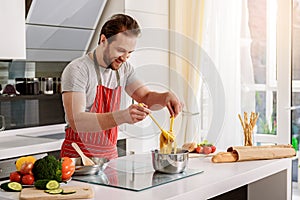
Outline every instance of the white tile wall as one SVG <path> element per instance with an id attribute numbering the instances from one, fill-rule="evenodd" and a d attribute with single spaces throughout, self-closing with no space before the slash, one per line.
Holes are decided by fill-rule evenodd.
<path id="1" fill-rule="evenodd" d="M 125 12 L 130 15 L 134 17 L 138 21 L 142 28 L 147 28 L 151 27 L 168 29 L 168 16 L 159 14 L 147 13 L 139 11 L 133 10 L 125 9 Z"/>
<path id="2" fill-rule="evenodd" d="M 125 0 L 125 13 L 126 13 L 134 17 L 139 23 L 142 29 L 142 37 L 138 43 L 136 53 L 135 51 L 129 61 L 135 66 L 138 75 L 150 89 L 161 91 L 166 91 L 169 87 L 169 53 L 168 55 L 169 37 L 168 33 L 169 25 L 169 0 Z M 150 119 L 148 119 L 136 125 L 128 125 L 125 130 L 134 137 L 127 140 L 127 151 L 133 151 L 137 153 L 146 152 L 158 147 L 158 136 L 156 127 Z M 166 110 L 163 110 L 156 113 L 159 121 L 160 118 L 163 125 L 164 118 L 168 115 Z"/>
<path id="3" fill-rule="evenodd" d="M 125 3 L 125 8 L 129 10 L 135 10 L 143 12 L 152 13 L 157 14 L 168 15 L 168 0 L 126 0 Z"/>

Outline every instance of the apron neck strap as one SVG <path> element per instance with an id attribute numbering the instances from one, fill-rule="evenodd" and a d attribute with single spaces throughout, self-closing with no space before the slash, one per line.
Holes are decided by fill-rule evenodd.
<path id="1" fill-rule="evenodd" d="M 101 79 L 99 66 L 96 55 L 96 50 L 94 50 L 93 54 L 93 58 L 95 70 L 96 72 L 98 83 L 98 85 L 102 85 L 102 81 Z M 119 87 L 120 85 L 120 76 L 118 70 L 114 70 L 116 73 L 117 83 Z"/>

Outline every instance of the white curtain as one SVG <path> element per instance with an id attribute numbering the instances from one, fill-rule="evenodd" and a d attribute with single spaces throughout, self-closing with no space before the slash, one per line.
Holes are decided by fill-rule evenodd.
<path id="1" fill-rule="evenodd" d="M 174 0 L 170 2 L 170 89 L 175 92 L 184 103 L 184 112 L 175 120 L 181 122 L 175 124 L 176 135 L 178 144 L 181 145 L 182 143 L 192 141 L 199 142 L 201 136 L 200 131 L 200 105 L 198 100 L 200 96 L 202 81 L 200 73 L 200 56 L 199 47 L 201 47 L 202 35 L 204 1 L 198 0 Z"/>
<path id="2" fill-rule="evenodd" d="M 185 102 L 184 110 L 192 114 L 201 113 L 197 123 L 194 123 L 191 119 L 192 124 L 182 122 L 180 126 L 185 126 L 185 132 L 181 127 L 179 135 L 181 142 L 188 142 L 192 140 L 200 140 L 208 138 L 220 148 L 224 149 L 231 145 L 241 145 L 243 137 L 237 115 L 241 112 L 241 65 L 251 65 L 249 44 L 240 38 L 248 34 L 247 23 L 247 11 L 246 0 L 241 1 L 229 0 L 225 1 L 217 0 L 176 0 L 170 1 L 171 15 L 171 30 L 175 30 L 177 37 L 171 37 L 171 46 L 175 46 L 176 52 L 180 51 L 180 55 L 170 55 L 170 61 L 171 69 L 170 88 L 176 92 Z M 196 50 L 194 45 L 189 47 L 178 35 L 178 33 L 187 37 L 199 45 L 203 51 Z M 206 71 L 213 71 L 214 67 L 217 72 L 214 76 L 210 76 L 206 77 Z M 220 77 L 223 88 L 212 82 L 219 77 Z M 220 92 L 219 100 L 213 98 L 219 98 L 211 94 Z M 222 127 L 217 131 L 212 131 L 215 126 Z M 185 55 L 192 59 L 187 60 L 181 55 Z M 221 96 L 222 90 L 224 90 L 224 100 Z M 225 117 L 213 117 L 213 115 L 220 115 Z M 208 62 L 211 58 L 212 63 Z M 176 73 L 172 76 L 174 70 Z"/>

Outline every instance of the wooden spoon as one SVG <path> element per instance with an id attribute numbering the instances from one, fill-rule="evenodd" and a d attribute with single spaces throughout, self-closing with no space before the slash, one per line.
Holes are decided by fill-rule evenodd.
<path id="1" fill-rule="evenodd" d="M 86 166 L 91 166 L 95 165 L 95 163 L 83 153 L 79 146 L 74 142 L 71 144 L 72 146 L 81 157 L 83 165 Z"/>

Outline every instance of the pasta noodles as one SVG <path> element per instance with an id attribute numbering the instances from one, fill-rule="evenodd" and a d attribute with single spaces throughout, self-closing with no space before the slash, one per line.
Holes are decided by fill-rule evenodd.
<path id="1" fill-rule="evenodd" d="M 171 117 L 170 120 L 170 130 L 168 132 L 164 130 L 162 130 L 162 132 L 160 136 L 160 152 L 164 154 L 171 154 L 173 149 L 173 143 L 174 145 L 174 152 L 172 153 L 176 154 L 177 149 L 177 145 L 175 140 L 175 136 L 173 132 L 174 117 Z"/>

